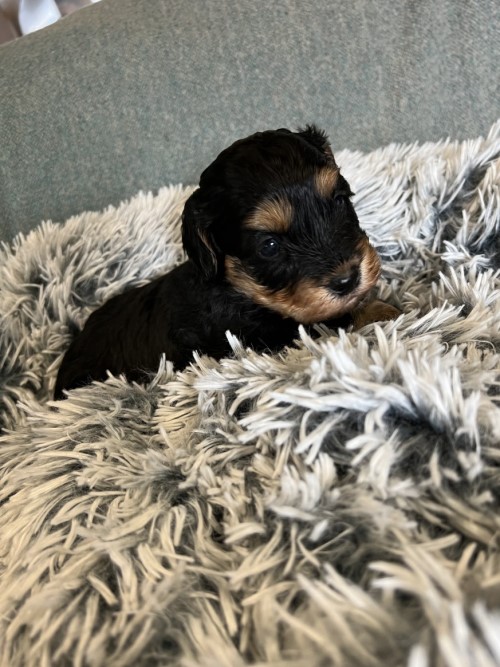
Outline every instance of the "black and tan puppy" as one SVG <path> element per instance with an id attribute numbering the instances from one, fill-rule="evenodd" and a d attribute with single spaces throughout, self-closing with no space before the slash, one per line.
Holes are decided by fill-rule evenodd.
<path id="1" fill-rule="evenodd" d="M 229 330 L 256 350 L 278 350 L 297 338 L 297 325 L 324 322 L 336 327 L 353 321 L 355 326 L 396 316 L 399 311 L 381 302 L 363 303 L 379 276 L 381 262 L 360 226 L 352 204 L 350 187 L 340 173 L 325 134 L 312 126 L 295 133 L 285 129 L 258 133 L 232 144 L 202 173 L 199 187 L 187 200 L 183 214 L 182 233 L 188 261 L 149 284 L 112 298 L 90 316 L 83 330 L 71 344 L 60 366 L 54 397 L 61 398 L 64 391 L 107 377 L 107 373 L 124 374 L 131 380 L 145 380 L 149 373 L 157 370 L 162 353 L 180 370 L 190 362 L 194 350 L 219 358 L 231 352 L 225 334 Z"/>

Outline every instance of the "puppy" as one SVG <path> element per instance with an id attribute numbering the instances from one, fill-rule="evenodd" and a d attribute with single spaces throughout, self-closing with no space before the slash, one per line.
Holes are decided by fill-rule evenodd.
<path id="1" fill-rule="evenodd" d="M 254 349 L 276 351 L 295 341 L 299 322 L 305 325 L 321 322 L 337 327 L 352 323 L 356 326 L 397 316 L 399 310 L 380 302 L 363 303 L 379 278 L 380 259 L 360 226 L 352 204 L 350 187 L 340 172 L 325 134 L 312 125 L 295 133 L 285 129 L 256 133 L 231 145 L 202 173 L 198 189 L 187 199 L 182 218 L 182 239 L 189 260 L 149 284 L 114 297 L 93 313 L 65 354 L 56 381 L 55 398 L 61 399 L 66 391 L 107 377 L 107 373 L 124 374 L 129 380 L 144 381 L 156 370 L 162 353 L 180 370 L 191 361 L 195 350 L 219 359 L 231 352 L 225 333 L 229 330 Z"/>

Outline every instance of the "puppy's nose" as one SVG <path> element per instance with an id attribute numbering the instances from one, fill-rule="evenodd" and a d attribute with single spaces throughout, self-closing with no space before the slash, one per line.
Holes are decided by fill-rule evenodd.
<path id="1" fill-rule="evenodd" d="M 359 283 L 359 269 L 355 267 L 346 272 L 336 276 L 330 280 L 329 287 L 330 290 L 337 294 L 342 295 L 346 294 L 353 290 Z"/>

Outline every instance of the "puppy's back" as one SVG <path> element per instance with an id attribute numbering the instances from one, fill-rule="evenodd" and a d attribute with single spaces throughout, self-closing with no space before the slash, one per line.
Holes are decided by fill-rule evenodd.
<path id="1" fill-rule="evenodd" d="M 90 315 L 83 329 L 70 344 L 59 369 L 54 392 L 54 399 L 64 398 L 64 390 L 69 390 L 106 379 L 109 372 L 115 375 L 124 374 L 129 380 L 143 381 L 158 368 L 162 352 L 179 367 L 188 362 L 183 360 L 188 354 L 182 345 L 176 344 L 176 338 L 173 334 L 178 327 L 178 322 L 172 320 L 176 312 L 170 302 L 176 298 L 176 284 L 185 272 L 185 264 L 168 274 L 144 286 L 130 290 L 112 298 Z"/>

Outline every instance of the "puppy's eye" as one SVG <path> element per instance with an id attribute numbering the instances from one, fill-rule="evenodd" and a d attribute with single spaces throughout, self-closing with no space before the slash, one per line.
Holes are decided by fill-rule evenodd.
<path id="1" fill-rule="evenodd" d="M 259 249 L 259 254 L 266 259 L 274 257 L 278 254 L 280 249 L 280 245 L 278 241 L 274 238 L 268 238 L 261 243 Z"/>

